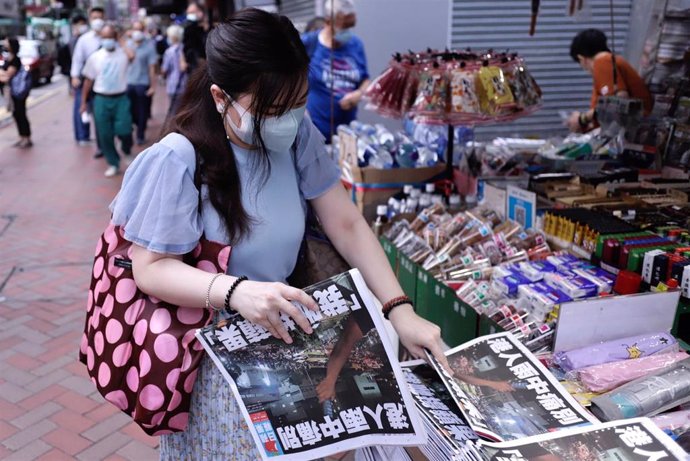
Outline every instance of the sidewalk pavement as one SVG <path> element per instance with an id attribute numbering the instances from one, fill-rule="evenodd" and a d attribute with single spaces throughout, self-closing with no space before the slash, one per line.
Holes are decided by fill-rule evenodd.
<path id="1" fill-rule="evenodd" d="M 76 147 L 72 134 L 71 100 L 65 91 L 58 91 L 28 110 L 33 132 L 34 148 L 23 150 L 10 147 L 17 137 L 14 123 L 0 129 L 0 460 L 130 460 L 145 461 L 158 459 L 158 439 L 148 436 L 112 405 L 105 403 L 87 377 L 85 367 L 77 361 L 79 341 L 83 326 L 89 277 L 96 240 L 108 222 L 109 214 L 107 207 L 119 188 L 122 176 L 108 179 L 103 176 L 106 165 L 103 159 L 93 159 L 94 147 Z M 153 140 L 159 132 L 166 106 L 164 90 L 155 95 L 154 118 L 149 126 L 148 137 Z"/>

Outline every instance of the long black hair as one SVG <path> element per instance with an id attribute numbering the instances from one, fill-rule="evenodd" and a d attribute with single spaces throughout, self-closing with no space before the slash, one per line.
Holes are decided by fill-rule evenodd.
<path id="1" fill-rule="evenodd" d="M 254 166 L 257 170 L 256 177 L 266 179 L 270 173 L 268 154 L 259 130 L 266 115 L 275 116 L 283 115 L 295 106 L 303 96 L 302 89 L 306 82 L 309 59 L 298 33 L 288 18 L 256 9 L 243 9 L 209 32 L 206 44 L 206 61 L 191 75 L 178 110 L 165 129 L 164 133 L 177 132 L 188 138 L 196 149 L 198 180 L 208 185 L 210 201 L 221 217 L 231 243 L 237 243 L 248 230 L 252 220 L 242 205 L 240 179 L 232 148 L 226 138 L 224 120 L 230 104 L 225 104 L 224 114 L 219 114 L 210 91 L 211 85 L 215 83 L 234 100 L 246 92 L 254 95 L 250 109 L 254 120 L 254 144 L 258 149 Z"/>

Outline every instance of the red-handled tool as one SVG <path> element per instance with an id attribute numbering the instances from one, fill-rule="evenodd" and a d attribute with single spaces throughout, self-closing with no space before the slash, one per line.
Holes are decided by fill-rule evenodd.
<path id="1" fill-rule="evenodd" d="M 537 16 L 539 11 L 540 1 L 541 0 L 532 0 L 531 5 L 531 21 L 530 26 L 529 35 L 532 36 L 535 34 L 536 28 Z"/>

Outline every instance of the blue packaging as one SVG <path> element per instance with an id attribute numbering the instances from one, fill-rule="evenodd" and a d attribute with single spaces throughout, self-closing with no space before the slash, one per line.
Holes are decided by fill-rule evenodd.
<path id="1" fill-rule="evenodd" d="M 550 286 L 561 291 L 573 299 L 586 298 L 595 296 L 599 293 L 598 286 L 590 279 L 576 275 L 568 277 L 562 275 L 555 277 L 551 277 L 546 281 Z"/>
<path id="2" fill-rule="evenodd" d="M 521 275 L 522 275 L 532 282 L 537 282 L 543 280 L 545 273 L 552 273 L 557 271 L 556 267 L 548 262 L 544 261 L 531 261 L 529 262 L 523 262 L 519 263 L 519 267 Z"/>
<path id="3" fill-rule="evenodd" d="M 518 291 L 518 287 L 522 285 L 529 284 L 531 281 L 520 274 L 514 274 L 504 277 L 494 278 L 491 285 L 492 290 L 499 295 L 510 296 L 515 296 Z"/>
<path id="4" fill-rule="evenodd" d="M 602 269 L 595 267 L 588 267 L 575 269 L 572 271 L 578 276 L 589 280 L 597 286 L 598 293 L 609 293 L 611 292 L 615 282 L 615 276 L 612 274 Z"/>

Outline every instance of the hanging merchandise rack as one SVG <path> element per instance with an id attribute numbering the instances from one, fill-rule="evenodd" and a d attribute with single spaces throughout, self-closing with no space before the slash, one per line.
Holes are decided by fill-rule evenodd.
<path id="1" fill-rule="evenodd" d="M 365 93 L 367 108 L 387 117 L 398 118 L 409 117 L 421 124 L 448 125 L 448 151 L 447 155 L 448 177 L 452 178 L 452 152 L 454 140 L 454 127 L 459 126 L 473 127 L 481 125 L 509 122 L 531 114 L 540 108 L 542 94 L 538 85 L 517 53 L 494 53 L 492 49 L 478 54 L 469 49 L 463 51 L 455 50 L 436 51 L 428 48 L 426 52 L 416 53 L 410 51 L 406 54 L 396 53 L 387 68 L 374 80 Z"/>

